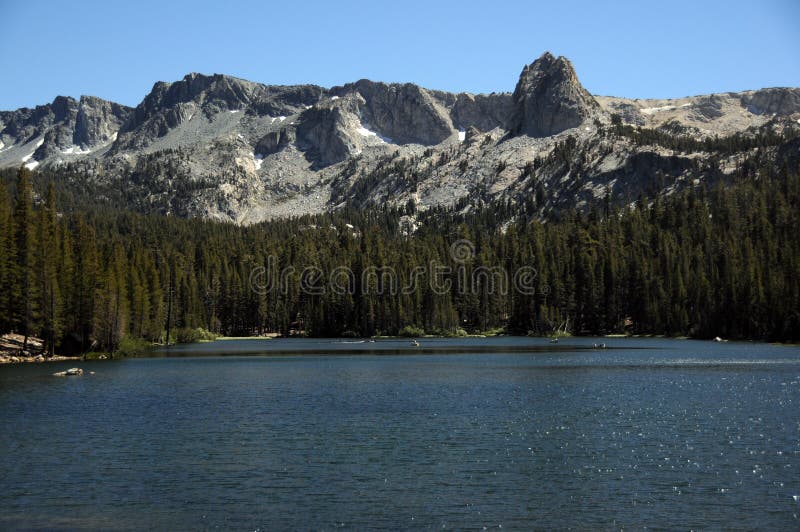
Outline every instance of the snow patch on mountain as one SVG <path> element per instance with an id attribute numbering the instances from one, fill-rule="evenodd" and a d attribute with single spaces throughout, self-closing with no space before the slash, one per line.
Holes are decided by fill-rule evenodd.
<path id="1" fill-rule="evenodd" d="M 650 115 L 660 112 L 684 108 L 688 107 L 692 105 L 691 103 L 688 103 L 677 106 L 673 105 L 668 105 L 656 107 L 641 108 L 639 112 Z"/>
<path id="2" fill-rule="evenodd" d="M 41 137 L 35 145 L 33 149 L 29 154 L 22 157 L 21 160 L 24 163 L 28 162 L 31 158 L 38 148 L 42 146 L 44 142 L 44 137 Z"/>
<path id="3" fill-rule="evenodd" d="M 385 144 L 394 144 L 391 138 L 383 136 L 376 132 L 371 130 L 364 124 L 360 124 L 356 129 L 357 133 L 363 137 L 368 138 L 373 138 L 377 139 L 380 143 Z"/>

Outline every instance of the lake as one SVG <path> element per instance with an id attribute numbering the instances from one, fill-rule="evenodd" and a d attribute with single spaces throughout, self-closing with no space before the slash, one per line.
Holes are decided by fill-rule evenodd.
<path id="1" fill-rule="evenodd" d="M 338 340 L 231 340 L 176 347 L 152 357 L 105 362 L 0 366 L 0 529 L 231 529 L 242 530 L 363 528 L 540 528 L 617 529 L 623 527 L 799 529 L 800 507 L 800 347 L 655 339 L 563 339 L 557 346 L 544 339 L 506 337 L 487 339 L 422 339 L 420 348 L 411 348 L 409 340 L 379 340 L 374 343 Z M 50 375 L 74 365 L 88 371 L 83 377 L 58 378 Z M 590 349 L 595 342 L 606 342 L 606 350 Z"/>

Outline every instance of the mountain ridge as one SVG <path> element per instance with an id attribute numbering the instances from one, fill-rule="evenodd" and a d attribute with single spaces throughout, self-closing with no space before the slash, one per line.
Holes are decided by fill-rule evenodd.
<path id="1" fill-rule="evenodd" d="M 94 97 L 58 97 L 50 104 L 0 113 L 0 167 L 45 168 L 112 187 L 123 185 L 139 210 L 223 219 L 243 223 L 336 209 L 344 203 L 404 205 L 411 200 L 420 208 L 500 200 L 527 202 L 532 190 L 538 190 L 539 210 L 588 207 L 610 192 L 615 202 L 625 203 L 667 178 L 655 193 L 665 193 L 737 164 L 733 156 L 722 162 L 716 172 L 700 172 L 691 161 L 710 158 L 706 152 L 675 154 L 683 163 L 668 162 L 663 147 L 638 145 L 612 131 L 621 124 L 694 139 L 790 130 L 800 121 L 800 88 L 774 88 L 664 100 L 634 99 L 591 95 L 581 84 L 569 60 L 546 53 L 523 69 L 513 93 L 469 94 L 427 89 L 411 83 L 383 83 L 364 79 L 328 88 L 312 85 L 266 85 L 226 75 L 190 73 L 175 82 L 158 82 L 134 109 Z M 566 140 L 575 146 L 568 165 L 535 164 L 551 157 Z M 616 168 L 639 168 L 610 179 Z"/>

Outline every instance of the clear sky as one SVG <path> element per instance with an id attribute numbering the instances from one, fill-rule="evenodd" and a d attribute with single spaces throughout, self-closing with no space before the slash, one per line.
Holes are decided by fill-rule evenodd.
<path id="1" fill-rule="evenodd" d="M 57 95 L 91 94 L 132 106 L 140 102 L 156 80 L 175 81 L 189 72 L 222 73 L 269 84 L 313 83 L 329 87 L 363 78 L 385 81 L 409 81 L 431 88 L 453 91 L 484 92 L 512 91 L 522 67 L 547 50 L 571 59 L 584 86 L 594 94 L 660 98 L 778 86 L 800 86 L 800 0 L 722 1 L 660 1 L 580 2 L 567 0 L 533 1 L 340 0 L 218 1 L 123 0 L 85 1 L 0 0 L 0 110 L 48 103 Z"/>

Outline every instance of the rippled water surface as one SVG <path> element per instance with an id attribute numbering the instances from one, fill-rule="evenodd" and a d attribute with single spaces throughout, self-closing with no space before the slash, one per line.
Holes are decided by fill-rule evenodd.
<path id="1" fill-rule="evenodd" d="M 541 339 L 501 338 L 495 339 L 421 340 L 422 347 L 411 349 L 408 340 L 349 343 L 336 340 L 243 340 L 174 348 L 170 357 L 87 363 L 0 366 L 0 528 L 135 529 L 312 529 L 384 527 L 397 528 L 615 528 L 626 527 L 798 529 L 800 510 L 800 347 L 668 340 L 571 339 L 554 346 Z M 57 378 L 50 374 L 78 364 L 88 372 L 83 377 Z M 587 349 L 593 342 L 606 342 L 607 350 Z"/>

